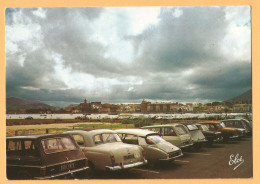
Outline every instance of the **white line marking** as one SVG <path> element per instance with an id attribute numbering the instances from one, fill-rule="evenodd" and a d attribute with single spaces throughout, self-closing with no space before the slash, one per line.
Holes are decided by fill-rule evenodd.
<path id="1" fill-rule="evenodd" d="M 196 153 L 184 152 L 190 154 L 205 155 L 210 155 L 212 154 L 200 153 Z"/>
<path id="2" fill-rule="evenodd" d="M 182 162 L 189 163 L 191 161 L 179 160 L 175 160 L 173 161 Z"/>
<path id="3" fill-rule="evenodd" d="M 151 170 L 139 169 L 135 168 L 131 169 L 134 170 L 141 171 L 154 173 L 159 174 L 160 172 L 155 171 Z"/>

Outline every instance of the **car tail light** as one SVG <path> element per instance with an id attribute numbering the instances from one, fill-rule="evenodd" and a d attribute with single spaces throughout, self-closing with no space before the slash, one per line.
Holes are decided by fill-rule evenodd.
<path id="1" fill-rule="evenodd" d="M 111 156 L 111 160 L 113 167 L 115 164 L 115 157 L 113 156 Z"/>
<path id="2" fill-rule="evenodd" d="M 87 150 L 82 150 L 85 155 L 87 152 Z"/>
<path id="3" fill-rule="evenodd" d="M 142 151 L 143 157 L 146 156 L 146 151 L 142 150 L 144 151 Z"/>
<path id="4" fill-rule="evenodd" d="M 85 166 L 88 166 L 88 158 L 86 158 L 85 161 Z"/>
<path id="5" fill-rule="evenodd" d="M 46 166 L 42 167 L 40 169 L 40 176 L 45 176 L 46 174 Z"/>
<path id="6" fill-rule="evenodd" d="M 237 136 L 235 135 L 238 135 L 238 133 L 239 132 L 235 131 L 234 130 L 233 135 Z"/>

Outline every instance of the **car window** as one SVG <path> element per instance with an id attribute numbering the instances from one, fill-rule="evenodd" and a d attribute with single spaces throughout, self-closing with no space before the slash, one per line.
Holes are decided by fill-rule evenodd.
<path id="1" fill-rule="evenodd" d="M 176 128 L 176 132 L 177 131 L 179 135 L 183 135 L 189 133 L 187 131 L 183 126 L 179 125 L 174 127 Z"/>
<path id="2" fill-rule="evenodd" d="M 165 127 L 164 130 L 164 134 L 162 135 L 167 136 L 177 136 L 176 133 L 172 127 Z"/>
<path id="3" fill-rule="evenodd" d="M 161 128 L 157 127 L 158 128 L 152 128 L 148 129 L 159 134 L 160 136 L 161 134 Z"/>
<path id="4" fill-rule="evenodd" d="M 58 152 L 73 150 L 76 150 L 77 148 L 75 144 L 74 144 L 70 138 L 64 137 L 57 137 L 59 138 L 54 138 L 46 139 L 42 140 L 41 143 L 43 147 L 45 153 L 48 154 Z"/>
<path id="5" fill-rule="evenodd" d="M 225 128 L 226 127 L 224 123 L 222 122 L 217 125 L 220 126 L 223 128 Z"/>
<path id="6" fill-rule="evenodd" d="M 201 125 L 199 126 L 201 130 L 205 131 L 209 131 L 208 127 L 205 125 Z"/>
<path id="7" fill-rule="evenodd" d="M 123 140 L 124 143 L 130 144 L 134 144 L 138 145 L 138 136 L 130 134 L 125 134 L 125 136 Z"/>
<path id="8" fill-rule="evenodd" d="M 75 134 L 74 136 L 73 134 L 73 137 L 79 146 L 84 146 L 84 139 L 82 135 Z"/>
<path id="9" fill-rule="evenodd" d="M 17 156 L 22 154 L 22 144 L 21 140 L 11 140 L 7 141 L 7 153 L 8 157 L 10 155 L 17 155 Z"/>
<path id="10" fill-rule="evenodd" d="M 117 134 L 113 133 L 106 133 L 102 134 L 98 134 L 94 136 L 94 142 L 96 145 L 101 144 L 115 142 L 121 142 L 121 140 L 119 136 Z"/>
<path id="11" fill-rule="evenodd" d="M 25 142 L 24 140 L 24 155 L 29 156 L 31 156 L 35 155 L 36 151 L 35 153 L 35 149 L 34 142 L 30 140 L 26 140 Z"/>
<path id="12" fill-rule="evenodd" d="M 158 135 L 149 135 L 151 136 L 147 136 L 146 139 L 147 144 L 157 144 L 161 142 L 165 142 L 165 140 Z"/>
<path id="13" fill-rule="evenodd" d="M 190 130 L 198 130 L 198 127 L 195 125 L 187 125 L 187 128 Z"/>

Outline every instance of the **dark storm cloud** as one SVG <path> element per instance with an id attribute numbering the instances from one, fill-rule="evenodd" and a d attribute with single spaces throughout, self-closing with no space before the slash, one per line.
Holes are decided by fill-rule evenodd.
<path id="1" fill-rule="evenodd" d="M 251 88 L 251 68 L 250 61 L 246 61 L 235 58 L 236 53 L 232 53 L 229 58 L 223 52 L 223 40 L 228 33 L 232 20 L 227 20 L 227 11 L 225 7 L 180 7 L 176 8 L 161 8 L 157 23 L 147 27 L 138 36 L 129 31 L 130 21 L 122 11 L 118 11 L 113 25 L 103 32 L 115 35 L 123 42 L 132 44 L 134 50 L 132 59 L 129 64 L 114 57 L 106 57 L 105 53 L 110 53 L 111 45 L 101 42 L 95 32 L 100 31 L 100 25 L 108 22 L 99 21 L 106 10 L 102 8 L 48 8 L 39 10 L 35 8 L 11 9 L 6 9 L 6 25 L 11 34 L 13 25 L 31 28 L 36 35 L 32 35 L 29 42 L 25 39 L 11 40 L 10 49 L 6 53 L 6 88 L 7 96 L 14 96 L 29 99 L 45 101 L 51 104 L 64 104 L 74 102 L 80 102 L 86 97 L 89 101 L 116 102 L 139 102 L 144 99 L 188 101 L 203 100 L 223 100 L 240 94 Z M 63 77 L 57 78 L 57 61 L 54 56 L 59 56 L 63 67 L 67 72 L 89 74 L 104 81 L 104 86 L 92 89 L 70 88 Z M 239 24 L 250 27 L 250 22 L 242 20 Z M 118 81 L 110 84 L 109 79 Z M 17 62 L 22 59 L 22 63 Z"/>

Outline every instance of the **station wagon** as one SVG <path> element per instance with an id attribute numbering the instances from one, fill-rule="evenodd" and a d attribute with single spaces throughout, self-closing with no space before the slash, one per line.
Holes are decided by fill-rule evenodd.
<path id="1" fill-rule="evenodd" d="M 145 126 L 140 128 L 145 129 L 147 129 L 154 132 L 158 133 L 162 138 L 174 145 L 182 149 L 191 147 L 193 144 L 191 137 L 191 136 L 188 130 L 185 126 L 181 124 L 174 123 L 172 124 L 161 125 Z"/>
<path id="2" fill-rule="evenodd" d="M 120 130 L 116 130 L 116 131 L 121 138 L 124 143 L 139 145 L 145 150 L 146 154 L 146 158 L 148 161 L 148 163 L 165 162 L 170 162 L 177 158 L 182 156 L 183 155 L 181 149 L 164 140 L 164 139 L 159 136 L 159 134 L 152 131 L 141 129 L 118 129 Z"/>
<path id="3" fill-rule="evenodd" d="M 88 169 L 87 160 L 84 154 L 80 149 L 71 135 L 67 134 L 47 134 L 43 135 L 30 135 L 7 137 L 6 140 L 6 151 L 7 161 L 6 165 L 7 169 L 7 179 L 48 179 L 65 178 L 69 178 L 73 177 L 78 174 L 86 174 L 86 170 Z"/>
<path id="4" fill-rule="evenodd" d="M 204 135 L 203 134 L 196 125 L 190 123 L 184 122 L 180 122 L 180 124 L 182 124 L 186 126 L 190 133 L 191 134 L 191 138 L 193 143 L 193 147 L 196 149 L 200 149 L 203 145 L 207 141 Z"/>
<path id="5" fill-rule="evenodd" d="M 65 132 L 71 134 L 74 138 L 89 160 L 89 167 L 93 170 L 98 170 L 113 171 L 124 170 L 143 165 L 147 163 L 147 161 L 145 158 L 145 153 L 142 147 L 135 145 L 131 145 L 123 143 L 120 138 L 115 131 L 107 129 L 98 129 L 96 130 L 87 131 L 83 130 L 73 130 Z"/>

